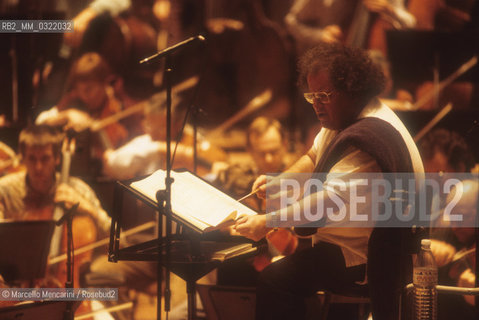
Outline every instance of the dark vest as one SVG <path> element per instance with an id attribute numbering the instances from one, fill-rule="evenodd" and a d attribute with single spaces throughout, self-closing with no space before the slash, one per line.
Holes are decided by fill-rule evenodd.
<path id="1" fill-rule="evenodd" d="M 345 151 L 350 147 L 354 147 L 370 155 L 378 164 L 382 172 L 388 173 L 401 172 L 413 172 L 412 162 L 406 145 L 399 132 L 387 122 L 378 118 L 371 117 L 361 119 L 340 132 L 335 136 L 326 148 L 321 157 L 314 170 L 316 178 L 324 181 L 331 168 L 345 155 Z M 303 236 L 311 235 L 316 232 L 316 228 L 305 225 L 300 228 L 296 228 L 295 231 L 298 235 Z M 310 224 L 318 227 L 317 222 Z"/>
<path id="2" fill-rule="evenodd" d="M 382 172 L 413 172 L 412 162 L 406 145 L 399 132 L 387 122 L 378 118 L 371 117 L 360 120 L 339 133 L 331 142 L 326 149 L 315 168 L 315 172 L 327 173 L 340 160 L 347 148 L 353 146 L 360 150 L 369 154 L 378 164 Z"/>
<path id="3" fill-rule="evenodd" d="M 399 311 L 399 298 L 401 290 L 411 276 L 411 260 L 408 251 L 410 236 L 410 228 L 392 228 L 374 227 L 368 243 L 368 281 L 374 319 L 396 319 Z M 315 168 L 315 172 L 323 174 L 324 179 L 334 165 L 344 156 L 347 149 L 352 146 L 370 155 L 377 163 L 383 173 L 413 172 L 412 159 L 405 143 L 399 132 L 386 121 L 372 117 L 362 119 L 340 132 L 331 142 L 326 149 Z"/>

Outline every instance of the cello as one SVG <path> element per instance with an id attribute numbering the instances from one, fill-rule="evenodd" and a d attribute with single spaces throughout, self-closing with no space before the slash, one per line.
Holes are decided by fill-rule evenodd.
<path id="1" fill-rule="evenodd" d="M 68 267 L 66 263 L 59 264 L 53 266 L 49 265 L 47 269 L 47 275 L 35 285 L 41 287 L 63 287 L 63 283 L 67 287 L 78 287 L 80 276 L 80 269 L 83 264 L 91 260 L 91 252 L 75 256 L 70 280 L 68 277 Z M 77 246 L 83 246 L 96 240 L 96 225 L 91 217 L 85 215 L 73 217 L 72 225 L 73 243 Z M 60 205 L 50 204 L 39 208 L 36 210 L 29 210 L 25 220 L 59 220 L 63 215 L 63 211 Z M 64 140 L 62 147 L 62 165 L 60 177 L 60 183 L 67 183 L 69 178 L 69 171 L 71 162 L 71 158 L 75 148 L 75 140 L 67 137 Z M 66 228 L 63 226 L 54 230 L 50 248 L 50 257 L 66 251 L 67 243 Z M 89 301 L 83 301 L 77 310 L 85 312 L 90 310 Z"/>

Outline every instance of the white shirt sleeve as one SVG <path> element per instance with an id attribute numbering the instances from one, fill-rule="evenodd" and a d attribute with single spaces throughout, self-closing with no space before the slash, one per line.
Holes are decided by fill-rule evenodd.
<path id="1" fill-rule="evenodd" d="M 391 3 L 393 7 L 394 13 L 398 21 L 403 28 L 414 28 L 416 25 L 416 18 L 409 12 L 408 12 L 404 6 L 404 1 L 402 0 L 391 0 Z"/>
<path id="2" fill-rule="evenodd" d="M 143 174 L 147 174 L 152 172 L 159 168 L 161 164 L 159 149 L 160 149 L 160 142 L 153 141 L 149 135 L 143 135 L 133 139 L 123 146 L 115 150 L 110 151 L 105 154 L 103 171 L 108 176 L 121 180 L 132 178 Z"/>
<path id="3" fill-rule="evenodd" d="M 35 120 L 35 124 L 37 125 L 44 124 L 48 119 L 57 117 L 59 115 L 59 111 L 57 107 L 55 106 L 50 109 L 42 112 L 39 114 Z"/>
<path id="4" fill-rule="evenodd" d="M 121 12 L 127 9 L 131 6 L 131 1 L 129 0 L 95 0 L 88 6 L 99 14 L 106 12 L 110 12 L 110 15 L 115 16 L 119 14 Z"/>

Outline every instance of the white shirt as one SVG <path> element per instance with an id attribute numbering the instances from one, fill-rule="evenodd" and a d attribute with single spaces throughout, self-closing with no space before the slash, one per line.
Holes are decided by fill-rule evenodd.
<path id="1" fill-rule="evenodd" d="M 133 139 L 121 147 L 115 150 L 107 151 L 104 156 L 103 170 L 105 175 L 120 180 L 128 179 L 144 175 L 150 174 L 161 168 L 163 164 L 163 159 L 160 154 L 161 142 L 152 140 L 151 136 L 147 134 L 144 134 Z"/>

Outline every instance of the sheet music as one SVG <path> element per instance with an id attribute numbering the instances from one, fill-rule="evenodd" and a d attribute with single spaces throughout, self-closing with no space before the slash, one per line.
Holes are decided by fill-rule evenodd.
<path id="1" fill-rule="evenodd" d="M 253 215 L 257 213 L 189 172 L 176 172 L 172 171 L 171 175 L 174 180 L 172 187 L 171 195 L 172 209 L 173 213 L 185 219 L 202 230 L 218 226 L 223 223 L 237 219 L 241 215 Z M 166 171 L 162 170 L 158 170 L 147 178 L 132 183 L 131 187 L 137 190 L 155 202 L 156 202 L 156 191 L 165 188 L 165 181 Z"/>

